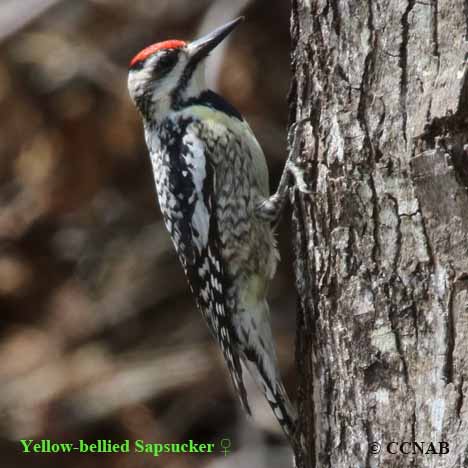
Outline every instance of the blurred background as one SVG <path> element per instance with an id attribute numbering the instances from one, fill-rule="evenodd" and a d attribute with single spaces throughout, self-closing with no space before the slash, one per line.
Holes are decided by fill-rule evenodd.
<path id="1" fill-rule="evenodd" d="M 241 14 L 247 18 L 226 44 L 209 58 L 207 72 L 209 83 L 237 107 L 249 121 L 267 155 L 272 186 L 276 187 L 286 155 L 287 95 L 289 84 L 289 4 L 283 0 L 0 0 L 0 467 L 147 467 L 267 467 L 290 466 L 290 454 L 271 412 L 252 383 L 248 382 L 255 418 L 247 420 L 233 392 L 222 358 L 194 304 L 161 219 L 140 119 L 129 99 L 126 87 L 128 61 L 143 47 L 166 38 L 192 39 Z M 26 438 L 58 441 L 143 439 L 147 442 L 216 442 L 216 455 L 169 455 L 115 454 L 23 455 L 18 440 Z M 294 398 L 294 350 L 295 302 L 287 222 L 280 227 L 282 263 L 270 290 L 272 315 L 281 366 L 287 388 Z M 223 438 L 231 439 L 231 452 L 225 457 L 218 442 Z"/>

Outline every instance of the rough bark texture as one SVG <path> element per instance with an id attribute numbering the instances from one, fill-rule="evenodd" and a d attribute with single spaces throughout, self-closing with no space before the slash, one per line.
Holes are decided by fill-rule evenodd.
<path id="1" fill-rule="evenodd" d="M 355 467 L 468 467 L 468 145 L 468 82 L 466 69 L 468 6 L 463 0 L 293 0 L 292 26 L 294 78 L 291 95 L 291 122 L 299 122 L 291 131 L 292 150 L 306 168 L 312 194 L 296 194 L 294 205 L 297 286 L 300 296 L 297 359 L 300 372 L 300 419 L 309 450 L 305 460 L 298 460 L 299 466 L 344 468 Z M 440 440 L 449 443 L 449 454 L 400 453 L 398 445 L 387 446 L 391 442 L 433 442 L 437 452 Z M 373 454 L 374 442 L 381 444 L 380 453 Z"/>

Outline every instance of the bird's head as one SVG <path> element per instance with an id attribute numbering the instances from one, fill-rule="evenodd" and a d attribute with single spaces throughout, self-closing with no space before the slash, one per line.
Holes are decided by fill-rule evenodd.
<path id="1" fill-rule="evenodd" d="M 190 43 L 179 40 L 169 40 L 151 45 L 142 50 L 131 60 L 129 68 L 128 85 L 130 96 L 141 113 L 156 112 L 171 108 L 175 103 L 179 103 L 198 95 L 205 89 L 204 68 L 203 61 L 209 54 L 244 18 L 240 17 L 222 26 L 205 36 Z"/>

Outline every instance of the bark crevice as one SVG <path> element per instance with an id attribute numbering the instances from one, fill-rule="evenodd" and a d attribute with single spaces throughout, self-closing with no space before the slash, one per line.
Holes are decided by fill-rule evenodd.
<path id="1" fill-rule="evenodd" d="M 407 112 L 408 78 L 408 47 L 410 26 L 408 18 L 415 4 L 415 0 L 408 0 L 406 8 L 401 18 L 401 41 L 399 53 L 399 65 L 401 70 L 400 87 L 400 109 L 402 120 L 402 133 L 406 144 L 408 143 L 407 132 L 407 121 L 408 117 Z"/>

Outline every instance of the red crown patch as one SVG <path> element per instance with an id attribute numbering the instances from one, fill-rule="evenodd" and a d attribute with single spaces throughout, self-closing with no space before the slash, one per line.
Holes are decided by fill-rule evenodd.
<path id="1" fill-rule="evenodd" d="M 156 43 L 149 46 L 140 51 L 137 55 L 134 56 L 130 63 L 130 67 L 134 66 L 137 63 L 143 61 L 148 57 L 156 52 L 160 50 L 167 49 L 171 49 L 184 47 L 186 44 L 186 42 L 179 40 L 170 40 L 162 42 Z"/>

